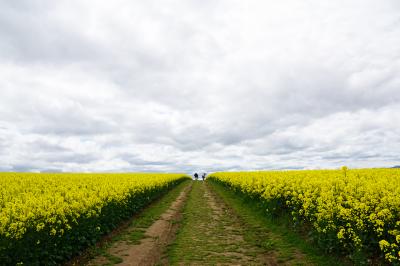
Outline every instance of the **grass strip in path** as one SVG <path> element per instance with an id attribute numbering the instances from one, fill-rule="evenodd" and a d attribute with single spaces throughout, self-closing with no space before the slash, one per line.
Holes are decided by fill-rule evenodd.
<path id="1" fill-rule="evenodd" d="M 324 265 L 328 266 L 333 265 L 337 266 L 342 265 L 348 265 L 351 263 L 344 261 L 338 257 L 327 255 L 307 241 L 298 233 L 292 230 L 285 216 L 280 219 L 274 220 L 266 216 L 261 207 L 253 201 L 246 199 L 240 195 L 220 184 L 212 181 L 207 181 L 208 185 L 227 203 L 242 220 L 247 228 L 246 233 L 246 238 L 255 244 L 274 251 L 277 256 L 279 264 L 296 265 Z"/>
<path id="2" fill-rule="evenodd" d="M 183 212 L 182 224 L 179 228 L 175 242 L 169 246 L 168 256 L 169 264 L 174 265 L 277 265 L 276 258 L 272 252 L 255 245 L 244 238 L 247 229 L 237 215 L 229 208 L 224 203 L 224 202 L 213 193 L 205 182 L 198 181 L 194 181 L 192 189 Z"/>
<path id="3" fill-rule="evenodd" d="M 110 249 L 119 243 L 124 243 L 124 245 L 138 245 L 145 236 L 146 229 L 150 227 L 154 223 L 171 207 L 171 204 L 175 202 L 184 189 L 191 185 L 191 181 L 183 181 L 183 182 L 172 189 L 166 194 L 148 206 L 140 213 L 134 216 L 131 222 L 122 230 L 100 245 L 92 248 L 88 251 L 87 259 L 79 261 L 76 263 L 71 263 L 68 265 L 101 265 L 106 266 L 117 264 L 123 262 L 123 256 L 117 256 L 110 252 Z"/>

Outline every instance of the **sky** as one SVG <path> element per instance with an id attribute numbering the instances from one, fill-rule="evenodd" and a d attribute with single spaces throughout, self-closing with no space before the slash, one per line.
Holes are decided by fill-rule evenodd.
<path id="1" fill-rule="evenodd" d="M 338 168 L 346 164 L 349 168 L 388 167 L 400 164 L 400 0 L 342 0 L 332 1 L 310 0 L 245 0 L 145 0 L 57 0 L 2 0 L 0 4 L 0 171 L 71 172 L 177 172 L 279 169 L 307 169 Z"/>

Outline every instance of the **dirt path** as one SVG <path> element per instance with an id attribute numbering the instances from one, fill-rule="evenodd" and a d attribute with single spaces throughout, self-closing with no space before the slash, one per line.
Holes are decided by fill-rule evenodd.
<path id="1" fill-rule="evenodd" d="M 91 261 L 88 265 L 232 265 L 316 265 L 295 244 L 291 244 L 282 236 L 286 231 L 272 232 L 265 224 L 259 223 L 253 213 L 247 212 L 248 208 L 240 209 L 231 199 L 238 200 L 234 193 L 227 199 L 227 190 L 221 190 L 211 183 L 198 181 L 189 182 L 169 193 L 157 204 L 147 209 L 140 218 L 136 219 L 136 223 L 129 227 L 119 237 L 106 251 Z M 329 265 L 324 263 L 320 265 Z"/>
<path id="2" fill-rule="evenodd" d="M 277 259 L 272 251 L 267 251 L 263 248 L 257 246 L 246 238 L 246 227 L 237 216 L 209 187 L 205 182 L 194 182 L 187 204 L 184 211 L 184 217 L 183 222 L 176 240 L 170 248 L 169 255 L 169 263 L 173 265 L 278 265 Z"/>
<path id="3" fill-rule="evenodd" d="M 105 254 L 97 257 L 90 261 L 87 265 L 109 265 L 111 264 L 124 266 L 145 265 L 152 265 L 159 264 L 167 246 L 169 244 L 175 239 L 176 233 L 178 226 L 178 222 L 181 218 L 181 213 L 188 194 L 192 186 L 188 184 L 166 211 L 149 227 L 145 231 L 142 239 L 136 243 L 130 241 L 124 237 L 112 244 Z M 128 228 L 123 234 L 123 236 L 130 236 L 128 235 L 138 228 L 134 226 L 132 228 Z"/>

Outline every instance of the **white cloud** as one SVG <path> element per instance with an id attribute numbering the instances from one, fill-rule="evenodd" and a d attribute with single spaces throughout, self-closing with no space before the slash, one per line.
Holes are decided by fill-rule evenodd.
<path id="1" fill-rule="evenodd" d="M 278 1 L 152 1 L 44 1 L 7 1 L 0 4 L 0 142 L 0 170 L 63 171 L 176 171 L 247 169 L 306 168 L 337 167 L 346 164 L 352 167 L 387 166 L 398 164 L 400 109 L 399 105 L 400 65 L 400 6 L 397 0 L 359 0 L 326 2 L 314 0 L 305 2 L 292 0 Z"/>

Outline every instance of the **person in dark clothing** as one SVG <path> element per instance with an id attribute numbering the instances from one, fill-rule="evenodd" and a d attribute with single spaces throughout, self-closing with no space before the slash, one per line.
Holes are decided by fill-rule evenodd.
<path id="1" fill-rule="evenodd" d="M 198 180 L 198 174 L 196 173 L 194 174 L 195 180 Z"/>
<path id="2" fill-rule="evenodd" d="M 202 179 L 204 182 L 206 175 L 206 173 L 203 173 L 202 175 Z"/>

